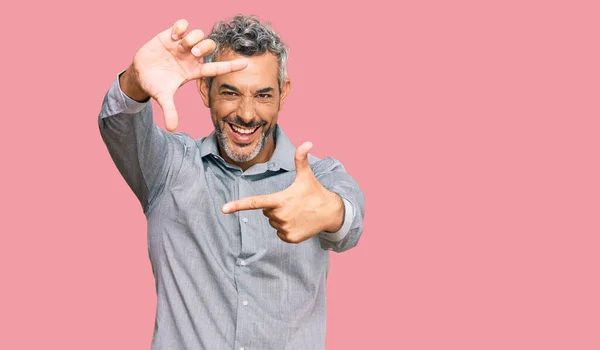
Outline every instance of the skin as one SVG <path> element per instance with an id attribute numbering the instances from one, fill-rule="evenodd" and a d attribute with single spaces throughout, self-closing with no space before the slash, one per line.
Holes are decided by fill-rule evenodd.
<path id="1" fill-rule="evenodd" d="M 204 38 L 203 32 L 199 30 L 188 31 L 188 22 L 182 19 L 153 38 L 136 52 L 132 64 L 119 79 L 122 91 L 134 100 L 143 101 L 154 98 L 162 108 L 167 129 L 172 132 L 177 127 L 178 115 L 172 98 L 179 87 L 192 80 L 197 80 L 197 86 L 203 102 L 210 110 L 211 118 L 217 131 L 222 130 L 224 136 L 219 145 L 219 152 L 225 160 L 246 170 L 254 164 L 267 162 L 273 154 L 275 146 L 271 130 L 276 125 L 279 112 L 283 106 L 290 90 L 289 80 L 279 89 L 277 78 L 278 63 L 275 56 L 269 53 L 258 56 L 243 57 L 233 52 L 223 52 L 214 63 L 202 63 L 202 57 L 214 51 L 216 46 L 212 40 Z M 271 226 L 277 230 L 278 237 L 287 243 L 299 243 L 312 237 L 323 231 L 334 232 L 339 230 L 344 220 L 344 204 L 339 196 L 323 187 L 312 172 L 308 162 L 308 154 L 313 145 L 306 141 L 295 151 L 296 177 L 291 186 L 282 191 L 266 195 L 248 197 L 225 204 L 222 209 L 224 214 L 230 214 L 238 211 L 262 209 Z M 260 129 L 250 143 L 235 143 L 228 122 L 241 125 L 260 125 Z M 215 77 L 210 89 L 203 77 Z M 236 161 L 245 157 L 251 159 Z M 262 140 L 263 145 L 256 151 Z"/>

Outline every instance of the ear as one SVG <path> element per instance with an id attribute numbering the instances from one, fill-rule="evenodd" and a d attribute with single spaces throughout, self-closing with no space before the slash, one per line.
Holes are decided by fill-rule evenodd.
<path id="1" fill-rule="evenodd" d="M 289 79 L 287 79 L 284 83 L 281 89 L 280 98 L 280 105 L 279 110 L 283 109 L 284 104 L 287 97 L 291 89 L 291 80 Z"/>
<path id="2" fill-rule="evenodd" d="M 203 101 L 204 105 L 208 108 L 210 108 L 210 96 L 209 98 L 210 91 L 207 80 L 205 78 L 201 78 L 196 80 L 197 84 L 197 88 Z"/>

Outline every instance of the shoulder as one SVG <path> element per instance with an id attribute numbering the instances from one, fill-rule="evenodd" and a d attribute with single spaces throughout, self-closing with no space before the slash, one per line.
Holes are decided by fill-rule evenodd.
<path id="1" fill-rule="evenodd" d="M 200 141 L 205 138 L 198 140 L 194 139 L 191 135 L 183 132 L 175 132 L 171 133 L 168 133 L 168 139 L 172 149 L 176 153 L 182 153 L 183 156 L 195 153 L 200 148 Z"/>
<path id="2" fill-rule="evenodd" d="M 313 172 L 317 176 L 324 175 L 333 172 L 339 171 L 346 172 L 345 168 L 340 161 L 333 157 L 328 157 L 321 159 L 310 154 L 308 156 L 309 163 Z"/>
<path id="3" fill-rule="evenodd" d="M 203 138 L 199 140 L 195 140 L 192 136 L 184 132 L 173 132 L 169 135 L 176 141 L 185 144 L 195 144 L 199 141 L 203 139 L 205 138 Z"/>

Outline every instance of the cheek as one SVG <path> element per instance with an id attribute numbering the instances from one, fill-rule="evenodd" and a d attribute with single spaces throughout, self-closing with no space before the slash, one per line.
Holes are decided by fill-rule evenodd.
<path id="1" fill-rule="evenodd" d="M 265 121 L 269 123 L 269 124 L 273 124 L 277 121 L 278 111 L 277 105 L 273 104 L 263 104 L 261 105 L 257 105 L 255 108 L 256 114 L 260 119 Z"/>
<path id="2" fill-rule="evenodd" d="M 212 106 L 211 109 L 211 115 L 215 118 L 221 118 L 230 115 L 236 111 L 237 107 L 237 105 L 233 102 L 220 100 L 222 101 L 215 101 Z"/>

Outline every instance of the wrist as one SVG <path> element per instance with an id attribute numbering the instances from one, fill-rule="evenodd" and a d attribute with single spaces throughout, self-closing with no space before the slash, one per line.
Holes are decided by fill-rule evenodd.
<path id="1" fill-rule="evenodd" d="M 343 200 L 339 195 L 333 192 L 329 192 L 330 196 L 329 204 L 331 207 L 331 215 L 328 215 L 331 219 L 324 231 L 332 233 L 340 230 L 343 225 L 344 221 L 345 207 Z"/>
<path id="2" fill-rule="evenodd" d="M 149 100 L 150 96 L 144 92 L 134 75 L 133 66 L 131 66 L 119 77 L 119 81 L 120 87 L 122 92 L 132 99 L 138 102 L 146 102 Z"/>

